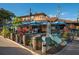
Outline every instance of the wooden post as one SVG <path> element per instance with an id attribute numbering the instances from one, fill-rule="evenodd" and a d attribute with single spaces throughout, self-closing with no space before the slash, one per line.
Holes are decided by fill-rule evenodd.
<path id="1" fill-rule="evenodd" d="M 12 32 L 10 35 L 10 39 L 12 40 L 13 39 L 12 36 Z"/>
<path id="2" fill-rule="evenodd" d="M 16 33 L 16 42 L 18 42 L 18 35 Z"/>
<path id="3" fill-rule="evenodd" d="M 26 40 L 25 35 L 23 35 L 23 40 L 22 38 L 23 42 L 24 47 L 26 45 L 25 38 Z"/>
<path id="4" fill-rule="evenodd" d="M 42 54 L 46 54 L 47 49 L 46 44 L 45 42 L 42 42 Z"/>
<path id="5" fill-rule="evenodd" d="M 45 36 L 42 36 L 42 41 L 43 39 L 42 44 L 42 54 L 46 54 L 47 49 L 46 38 Z"/>
<path id="6" fill-rule="evenodd" d="M 32 41 L 33 49 L 36 50 L 36 41 L 34 36 L 32 39 Z"/>
<path id="7" fill-rule="evenodd" d="M 22 44 L 22 37 L 24 36 L 19 36 L 19 43 Z"/>

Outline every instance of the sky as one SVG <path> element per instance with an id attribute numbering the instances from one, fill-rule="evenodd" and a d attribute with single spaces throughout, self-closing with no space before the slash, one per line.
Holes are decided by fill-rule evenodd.
<path id="1" fill-rule="evenodd" d="M 58 15 L 57 14 L 58 6 L 60 6 L 61 15 L 60 18 L 63 18 L 72 20 L 76 20 L 77 16 L 79 13 L 79 4 L 75 3 L 58 3 L 60 4 L 56 3 L 0 3 L 0 8 L 3 8 L 12 12 L 15 13 L 16 16 L 21 16 L 28 15 L 30 11 L 29 12 L 30 7 L 32 9 L 32 13 L 44 12 L 46 14 L 51 17 L 54 16 Z"/>

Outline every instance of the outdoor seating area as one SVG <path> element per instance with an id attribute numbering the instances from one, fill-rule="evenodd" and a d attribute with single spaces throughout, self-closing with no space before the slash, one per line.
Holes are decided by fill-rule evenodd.
<path id="1" fill-rule="evenodd" d="M 13 25 L 7 25 L 8 27 L 7 28 L 5 27 L 4 26 L 5 30 L 3 32 L 8 29 L 10 31 L 6 32 L 7 35 L 5 37 L 9 38 L 14 41 L 26 47 L 27 47 L 32 50 L 36 52 L 36 51 L 40 53 L 41 54 L 54 54 L 63 49 L 68 43 L 72 42 L 72 40 L 73 40 L 79 36 L 78 32 L 79 32 L 78 30 L 73 27 L 73 28 L 68 26 L 70 25 L 70 24 L 63 22 L 58 22 L 60 21 L 55 22 L 51 22 L 45 21 L 46 22 L 40 21 L 31 21 L 29 22 L 28 20 L 27 22 L 23 22 L 19 23 L 20 24 L 15 23 L 13 28 L 11 30 L 11 26 Z M 53 53 L 50 52 L 51 50 L 52 52 Z"/>
<path id="2" fill-rule="evenodd" d="M 70 30 L 67 28 L 67 24 L 63 22 L 34 22 L 33 20 L 33 22 L 29 22 L 23 23 L 23 24 L 18 26 L 18 27 L 15 31 L 14 33 L 10 33 L 9 38 L 14 41 L 25 46 L 26 47 L 28 47 L 34 51 L 40 51 L 41 54 L 46 54 L 47 52 L 45 51 L 48 51 L 53 48 L 53 49 L 57 49 L 59 50 L 56 50 L 56 52 L 55 51 L 51 52 L 54 54 L 55 53 L 63 49 L 64 46 L 65 48 L 66 44 L 67 44 L 73 40 L 74 40 L 75 35 L 76 37 L 77 31 L 75 30 Z M 58 48 L 59 46 L 61 48 L 58 49 Z M 45 37 L 45 39 L 43 38 L 41 37 Z M 49 25 L 48 23 L 49 23 L 51 24 Z"/>

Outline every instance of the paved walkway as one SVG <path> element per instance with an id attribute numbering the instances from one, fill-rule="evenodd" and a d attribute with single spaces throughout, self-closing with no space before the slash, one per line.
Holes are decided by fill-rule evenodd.
<path id="1" fill-rule="evenodd" d="M 15 44 L 9 40 L 5 39 L 4 38 L 0 36 L 0 55 L 32 55 L 32 53 L 20 47 L 19 45 Z"/>
<path id="2" fill-rule="evenodd" d="M 9 40 L 6 39 L 0 36 L 0 55 L 32 55 L 32 53 L 24 49 L 18 45 Z M 73 41 L 73 42 L 68 44 L 64 49 L 57 53 L 55 54 L 58 55 L 79 55 L 79 40 L 77 40 Z"/>
<path id="3" fill-rule="evenodd" d="M 79 40 L 77 40 L 73 41 L 73 42 L 68 44 L 64 49 L 57 53 L 57 55 L 79 55 Z"/>

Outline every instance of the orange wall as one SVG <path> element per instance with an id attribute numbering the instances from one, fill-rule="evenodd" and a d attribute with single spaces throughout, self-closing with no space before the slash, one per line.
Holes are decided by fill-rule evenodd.
<path id="1" fill-rule="evenodd" d="M 46 16 L 42 15 L 37 15 L 39 16 L 35 16 L 34 19 L 36 21 L 45 21 L 46 20 Z"/>
<path id="2" fill-rule="evenodd" d="M 30 20 L 30 17 L 23 17 L 21 18 L 23 22 L 24 21 Z"/>
<path id="3" fill-rule="evenodd" d="M 36 15 L 32 18 L 34 19 L 31 18 L 32 20 L 36 21 L 43 21 L 47 20 L 48 17 L 43 15 Z M 22 19 L 21 17 L 22 21 L 29 19 L 30 20 L 30 17 L 22 17 Z"/>

